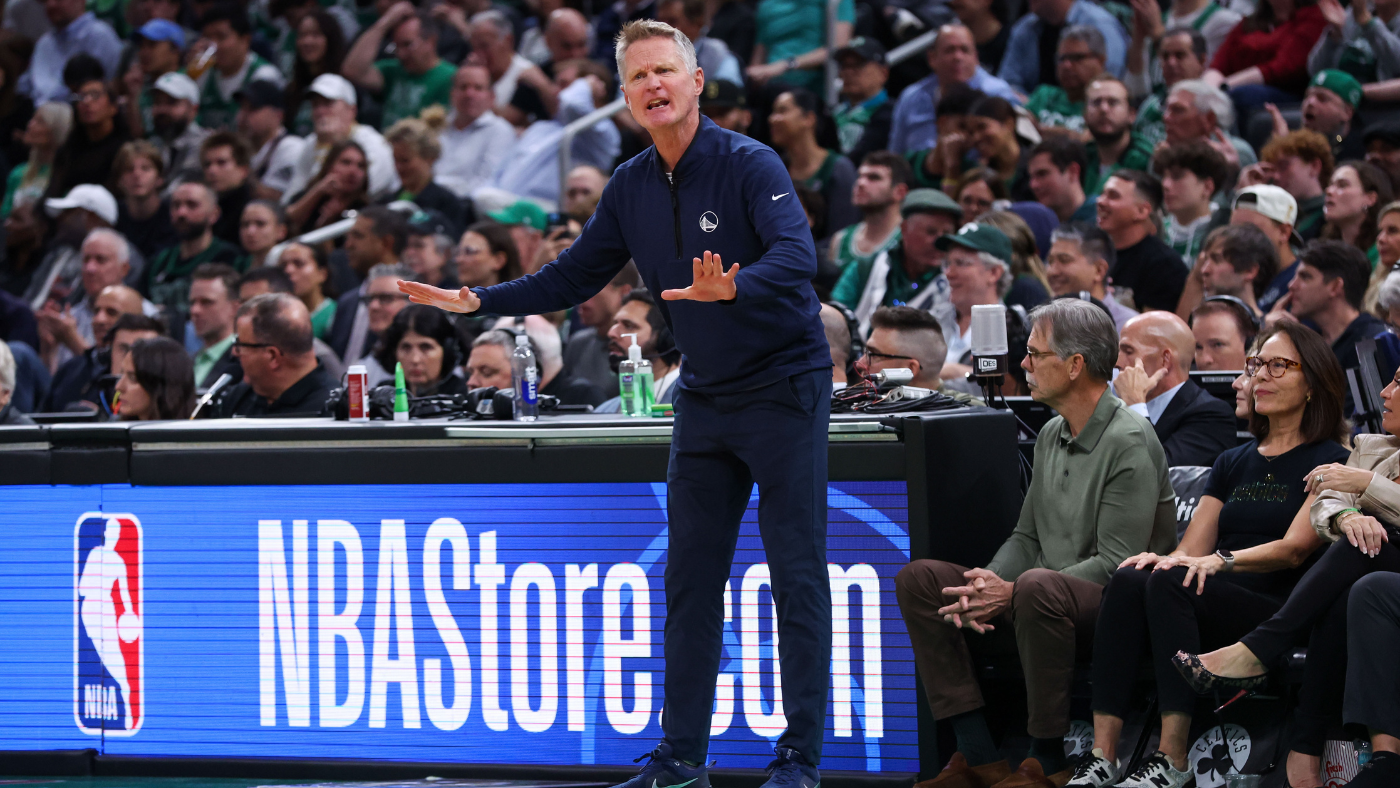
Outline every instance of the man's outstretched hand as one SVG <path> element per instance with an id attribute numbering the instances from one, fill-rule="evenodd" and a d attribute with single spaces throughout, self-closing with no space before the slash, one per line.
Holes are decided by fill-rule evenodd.
<path id="1" fill-rule="evenodd" d="M 397 284 L 400 291 L 408 295 L 411 302 L 437 307 L 447 311 L 462 313 L 470 313 L 480 308 L 480 298 L 468 287 L 464 287 L 459 290 L 449 290 L 435 287 L 420 283 L 399 280 Z"/>
<path id="2" fill-rule="evenodd" d="M 720 255 L 706 251 L 703 258 L 693 258 L 694 282 L 689 288 L 664 290 L 661 295 L 664 300 L 693 300 L 707 302 L 727 300 L 735 298 L 737 291 L 735 278 L 740 268 L 737 264 L 733 265 L 726 274 L 723 268 Z"/>

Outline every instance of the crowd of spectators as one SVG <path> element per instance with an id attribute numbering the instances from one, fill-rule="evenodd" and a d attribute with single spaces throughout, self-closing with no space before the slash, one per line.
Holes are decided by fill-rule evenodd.
<path id="1" fill-rule="evenodd" d="M 1373 339 L 1382 382 L 1400 367 L 1400 117 L 1400 4 L 1303 0 L 923 0 L 900 3 L 842 0 L 830 21 L 817 0 L 580 0 L 576 3 L 467 0 L 115 0 L 6 0 L 0 37 L 0 176 L 0 424 L 27 423 L 27 414 L 76 410 L 127 420 L 188 419 L 199 392 L 221 389 L 201 417 L 318 415 L 350 365 L 365 365 L 372 385 L 391 380 L 399 364 L 415 398 L 510 384 L 510 353 L 525 336 L 539 361 L 541 391 L 569 404 L 617 411 L 617 370 L 633 340 L 652 363 L 656 402 L 673 400 L 683 360 L 659 305 L 631 265 L 576 309 L 506 321 L 411 306 L 396 282 L 410 279 L 449 289 L 504 283 L 548 266 L 584 229 L 619 163 L 646 151 L 651 139 L 629 114 L 591 115 L 620 95 L 613 40 L 629 21 L 660 19 L 690 41 L 705 78 L 699 104 L 708 122 L 771 145 L 782 157 L 811 226 L 836 389 L 891 366 L 912 369 L 915 385 L 969 403 L 983 392 L 969 383 L 972 307 L 1005 303 L 1014 360 L 1002 393 L 1033 396 L 1059 413 L 1037 441 L 1031 484 L 1016 532 L 985 568 L 916 561 L 899 575 L 898 593 L 931 709 L 952 722 L 959 749 L 936 784 L 1182 785 L 1193 689 L 1247 685 L 1299 638 L 1315 642 L 1286 770 L 1291 786 L 1316 787 L 1321 735 L 1347 671 L 1394 674 L 1345 647 L 1346 587 L 1395 558 L 1387 534 L 1396 509 L 1394 437 L 1360 436 L 1347 459 L 1355 414 L 1344 376 L 1362 365 L 1357 343 Z M 1014 774 L 990 738 L 970 653 L 1018 650 L 1027 677 L 1031 754 Z M 1117 750 L 1137 663 L 1153 661 L 1162 717 L 1161 750 L 1127 773 Z M 1062 749 L 1076 645 L 1093 652 L 1095 749 L 1069 764 Z M 1346 686 L 1347 719 L 1376 729 L 1378 769 L 1400 772 L 1393 707 Z M 1212 466 L 1212 478 L 1189 529 L 1176 539 L 1169 466 Z M 1350 603 L 1363 619 L 1396 629 L 1395 585 L 1362 580 Z M 1237 372 L 1235 405 L 1214 398 L 1189 378 L 1191 370 Z M 890 50 L 929 31 L 927 50 L 894 63 Z M 1385 432 L 1400 435 L 1399 408 L 1384 411 Z M 1313 563 L 1346 579 L 1313 582 Z M 1255 439 L 1237 447 L 1240 419 Z"/>

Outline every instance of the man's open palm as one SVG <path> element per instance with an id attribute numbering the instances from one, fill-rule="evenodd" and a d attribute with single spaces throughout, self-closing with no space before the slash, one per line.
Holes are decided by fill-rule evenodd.
<path id="1" fill-rule="evenodd" d="M 437 307 L 447 311 L 462 313 L 470 313 L 480 308 L 480 298 L 468 287 L 464 287 L 459 290 L 448 290 L 420 283 L 399 280 L 397 284 L 400 291 L 408 295 L 411 302 Z"/>
<path id="2" fill-rule="evenodd" d="M 737 264 L 733 265 L 726 274 L 723 268 L 720 255 L 706 251 L 703 258 L 693 258 L 693 284 L 688 288 L 666 290 L 661 293 L 663 300 L 693 300 L 707 302 L 727 300 L 735 298 L 737 290 L 735 278 L 740 268 Z"/>

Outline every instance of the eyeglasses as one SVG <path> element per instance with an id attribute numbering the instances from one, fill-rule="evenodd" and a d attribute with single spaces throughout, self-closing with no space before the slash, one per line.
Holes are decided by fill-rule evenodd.
<path id="1" fill-rule="evenodd" d="M 252 343 L 244 342 L 240 339 L 236 337 L 232 347 L 232 352 L 236 355 L 240 355 L 245 349 L 261 349 L 275 347 L 274 343 Z"/>
<path id="2" fill-rule="evenodd" d="M 1033 366 L 1039 359 L 1045 357 L 1056 357 L 1056 354 L 1052 351 L 1038 351 L 1027 345 L 1026 350 L 1026 354 Z"/>
<path id="3" fill-rule="evenodd" d="M 403 294 L 374 294 L 368 295 L 363 299 L 369 304 L 373 305 L 377 304 L 383 306 L 388 306 L 403 300 L 407 300 L 408 296 Z"/>
<path id="4" fill-rule="evenodd" d="M 1301 363 L 1290 359 L 1276 357 L 1267 361 L 1257 355 L 1246 359 L 1245 364 L 1245 371 L 1248 376 L 1253 377 L 1262 369 L 1267 368 L 1269 377 L 1276 379 L 1281 377 L 1291 368 L 1297 368 L 1301 370 Z"/>

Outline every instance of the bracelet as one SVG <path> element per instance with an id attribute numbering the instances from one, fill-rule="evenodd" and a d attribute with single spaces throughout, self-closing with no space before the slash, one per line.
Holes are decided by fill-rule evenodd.
<path id="1" fill-rule="evenodd" d="M 1354 513 L 1361 514 L 1360 510 L 1356 508 L 1344 508 L 1332 516 L 1332 523 L 1334 528 L 1340 525 L 1341 518 L 1350 513 Z"/>

